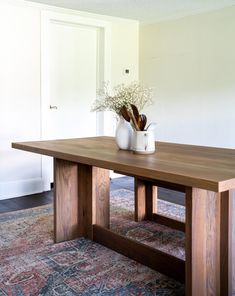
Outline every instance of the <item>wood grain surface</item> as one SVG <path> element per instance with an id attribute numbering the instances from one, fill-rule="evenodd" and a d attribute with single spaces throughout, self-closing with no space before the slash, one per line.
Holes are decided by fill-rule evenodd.
<path id="1" fill-rule="evenodd" d="M 186 295 L 199 296 L 218 295 L 227 295 L 225 294 L 220 294 L 220 274 L 221 276 L 220 266 L 220 193 L 213 192 L 194 188 L 187 188 L 186 191 L 186 268 Z"/>
<path id="2" fill-rule="evenodd" d="M 134 214 L 135 220 L 136 222 L 145 220 L 146 218 L 146 196 L 145 183 L 141 179 L 135 178 L 134 184 L 135 198 L 135 210 Z"/>
<path id="3" fill-rule="evenodd" d="M 13 143 L 11 147 L 23 150 L 37 153 L 71 161 L 113 170 L 118 171 L 135 176 L 145 177 L 187 186 L 205 189 L 211 191 L 220 192 L 235 188 L 235 149 L 216 148 L 178 144 L 159 142 L 156 143 L 156 152 L 151 155 L 137 155 L 129 151 L 118 150 L 113 137 L 95 137 L 93 138 L 71 139 L 62 140 L 42 141 L 18 143 Z"/>
<path id="4" fill-rule="evenodd" d="M 157 213 L 157 187 L 155 186 L 150 182 L 136 178 L 135 179 L 135 221 L 150 220 L 152 220 L 152 215 L 153 213 Z"/>
<path id="5" fill-rule="evenodd" d="M 104 227 L 109 227 L 109 170 L 107 170 L 91 166 L 58 159 L 54 159 L 54 180 L 55 184 L 54 193 L 54 216 L 55 238 L 55 242 L 59 242 L 74 239 L 83 236 L 92 239 L 92 225 L 97 224 Z"/>
<path id="6" fill-rule="evenodd" d="M 54 228 L 55 242 L 59 242 L 74 239 L 78 237 L 80 232 L 79 226 L 78 213 L 78 175 L 77 164 L 63 160 L 55 159 L 54 162 L 54 182 L 55 186 L 54 191 Z"/>
<path id="7" fill-rule="evenodd" d="M 145 186 L 146 202 L 146 219 L 151 220 L 152 220 L 152 217 L 153 213 L 157 213 L 157 187 L 153 185 L 153 184 L 149 182 L 145 182 Z"/>
<path id="8" fill-rule="evenodd" d="M 221 295 L 228 295 L 230 296 L 235 295 L 235 217 L 234 213 L 235 209 L 235 190 L 232 190 L 221 193 L 221 221 L 220 219 L 221 226 L 220 255 L 221 281 L 220 279 L 221 287 Z"/>
<path id="9" fill-rule="evenodd" d="M 151 221 L 153 221 L 159 224 L 167 226 L 173 229 L 179 230 L 180 231 L 185 232 L 185 223 L 176 219 L 171 218 L 166 216 L 154 213 L 153 213 Z"/>
<path id="10" fill-rule="evenodd" d="M 87 165 L 82 164 L 78 164 L 78 203 L 79 207 L 78 218 L 79 216 L 78 225 L 80 230 L 79 235 L 91 239 L 93 238 L 92 225 L 97 224 L 101 226 L 109 228 L 109 214 L 110 216 L 109 207 L 109 170 L 99 168 Z"/>

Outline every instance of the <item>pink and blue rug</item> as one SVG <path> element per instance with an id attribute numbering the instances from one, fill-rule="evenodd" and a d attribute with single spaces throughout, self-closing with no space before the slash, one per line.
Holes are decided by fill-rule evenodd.
<path id="1" fill-rule="evenodd" d="M 71 296 L 76 295 L 111 295 L 115 296 L 128 295 L 157 295 L 161 296 L 172 295 L 184 295 L 184 286 L 172 279 L 98 244 L 84 238 L 57 244 L 53 244 L 53 210 L 52 205 L 39 207 L 0 215 L 0 296 L 59 295 Z M 143 222 L 137 223 L 133 221 L 134 195 L 132 191 L 124 190 L 116 190 L 111 193 L 111 229 L 120 233 L 184 259 L 184 248 L 185 240 L 184 233 L 150 222 Z M 158 200 L 159 211 L 167 215 L 172 215 L 180 220 L 184 220 L 184 207 Z"/>

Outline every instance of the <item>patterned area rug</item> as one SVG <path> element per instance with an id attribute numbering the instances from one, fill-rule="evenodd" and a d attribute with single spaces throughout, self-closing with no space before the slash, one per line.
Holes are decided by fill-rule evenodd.
<path id="1" fill-rule="evenodd" d="M 129 295 L 184 295 L 184 286 L 174 280 L 98 244 L 84 238 L 57 244 L 53 244 L 53 210 L 52 205 L 49 205 L 0 215 L 0 296 L 7 295 L 17 295 L 21 296 L 32 295 L 63 295 L 67 296 L 74 295 Z M 183 233 L 151 222 L 145 222 L 137 223 L 133 221 L 134 195 L 132 191 L 124 190 L 116 190 L 111 193 L 111 229 L 125 235 L 184 259 L 184 248 L 185 238 Z M 180 220 L 184 220 L 184 207 L 158 200 L 159 211 L 167 215 L 172 215 Z"/>

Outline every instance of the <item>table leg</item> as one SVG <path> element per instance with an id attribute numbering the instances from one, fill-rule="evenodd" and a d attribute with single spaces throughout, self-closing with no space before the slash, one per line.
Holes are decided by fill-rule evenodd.
<path id="1" fill-rule="evenodd" d="M 78 181 L 77 164 L 63 160 L 58 159 L 54 159 L 54 224 L 55 242 L 59 242 L 72 239 L 78 237 L 78 186 Z"/>
<path id="2" fill-rule="evenodd" d="M 142 180 L 138 178 L 135 178 L 135 221 L 150 220 L 152 219 L 152 214 L 157 212 L 157 187 L 155 186 L 151 183 L 147 181 Z"/>
<path id="3" fill-rule="evenodd" d="M 94 167 L 87 165 L 79 164 L 59 159 L 54 159 L 54 216 L 55 238 L 55 242 L 59 242 L 74 239 L 80 236 L 84 236 L 88 238 L 92 239 L 92 224 L 98 224 L 105 227 L 109 227 L 109 170 Z"/>
<path id="4" fill-rule="evenodd" d="M 220 245 L 221 251 L 220 261 L 221 267 L 221 295 L 227 295 L 231 296 L 235 294 L 235 190 L 232 190 L 221 193 L 221 241 Z"/>
<path id="5" fill-rule="evenodd" d="M 186 295 L 189 296 L 226 295 L 224 294 L 220 294 L 220 194 L 196 188 L 186 188 Z"/>
<path id="6" fill-rule="evenodd" d="M 110 181 L 109 177 L 110 171 L 108 170 L 92 166 L 82 164 L 78 164 L 78 181 L 79 179 L 78 194 L 79 204 L 80 206 L 78 215 L 79 217 L 79 223 L 80 235 L 93 240 L 93 232 L 92 225 L 95 224 L 109 229 L 110 218 L 109 197 L 110 191 L 109 184 L 110 186 Z"/>

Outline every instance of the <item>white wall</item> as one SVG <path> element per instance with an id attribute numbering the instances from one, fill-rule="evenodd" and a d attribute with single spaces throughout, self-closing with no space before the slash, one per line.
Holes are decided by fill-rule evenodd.
<path id="1" fill-rule="evenodd" d="M 181 19 L 140 26 L 140 79 L 146 84 L 155 88 L 154 103 L 147 111 L 151 120 L 158 122 L 157 140 L 165 141 L 235 148 L 235 29 L 235 6 L 219 11 L 186 17 Z"/>
<path id="2" fill-rule="evenodd" d="M 122 82 L 128 83 L 139 80 L 139 25 L 135 22 L 127 22 L 113 22 L 112 25 L 113 38 L 112 39 L 112 56 L 113 54 L 112 63 L 112 84 L 113 86 L 117 84 L 124 83 Z M 130 73 L 125 75 L 125 69 L 129 69 Z"/>
<path id="3" fill-rule="evenodd" d="M 27 153 L 11 149 L 11 142 L 16 141 L 23 141 L 40 139 L 40 37 L 40 12 L 36 9 L 25 7 L 18 7 L 7 5 L 0 8 L 0 34 L 1 38 L 0 55 L 0 158 L 0 198 L 9 197 L 33 192 L 41 188 L 41 160 L 40 156 Z"/>
<path id="4" fill-rule="evenodd" d="M 112 85 L 133 80 L 138 80 L 138 22 L 116 18 L 107 17 L 81 12 L 77 12 L 65 9 L 56 8 L 18 0 L 5 0 L 0 2 L 0 34 L 1 38 L 0 53 L 0 199 L 8 198 L 28 194 L 42 190 L 42 182 L 41 157 L 30 153 L 15 150 L 11 148 L 11 143 L 15 141 L 40 140 L 41 124 L 41 114 L 40 110 L 41 98 L 41 85 L 40 44 L 41 10 L 48 10 L 84 16 L 109 21 L 112 28 L 112 33 L 111 81 Z M 128 66 L 131 70 L 130 74 L 127 77 L 122 70 Z"/>

